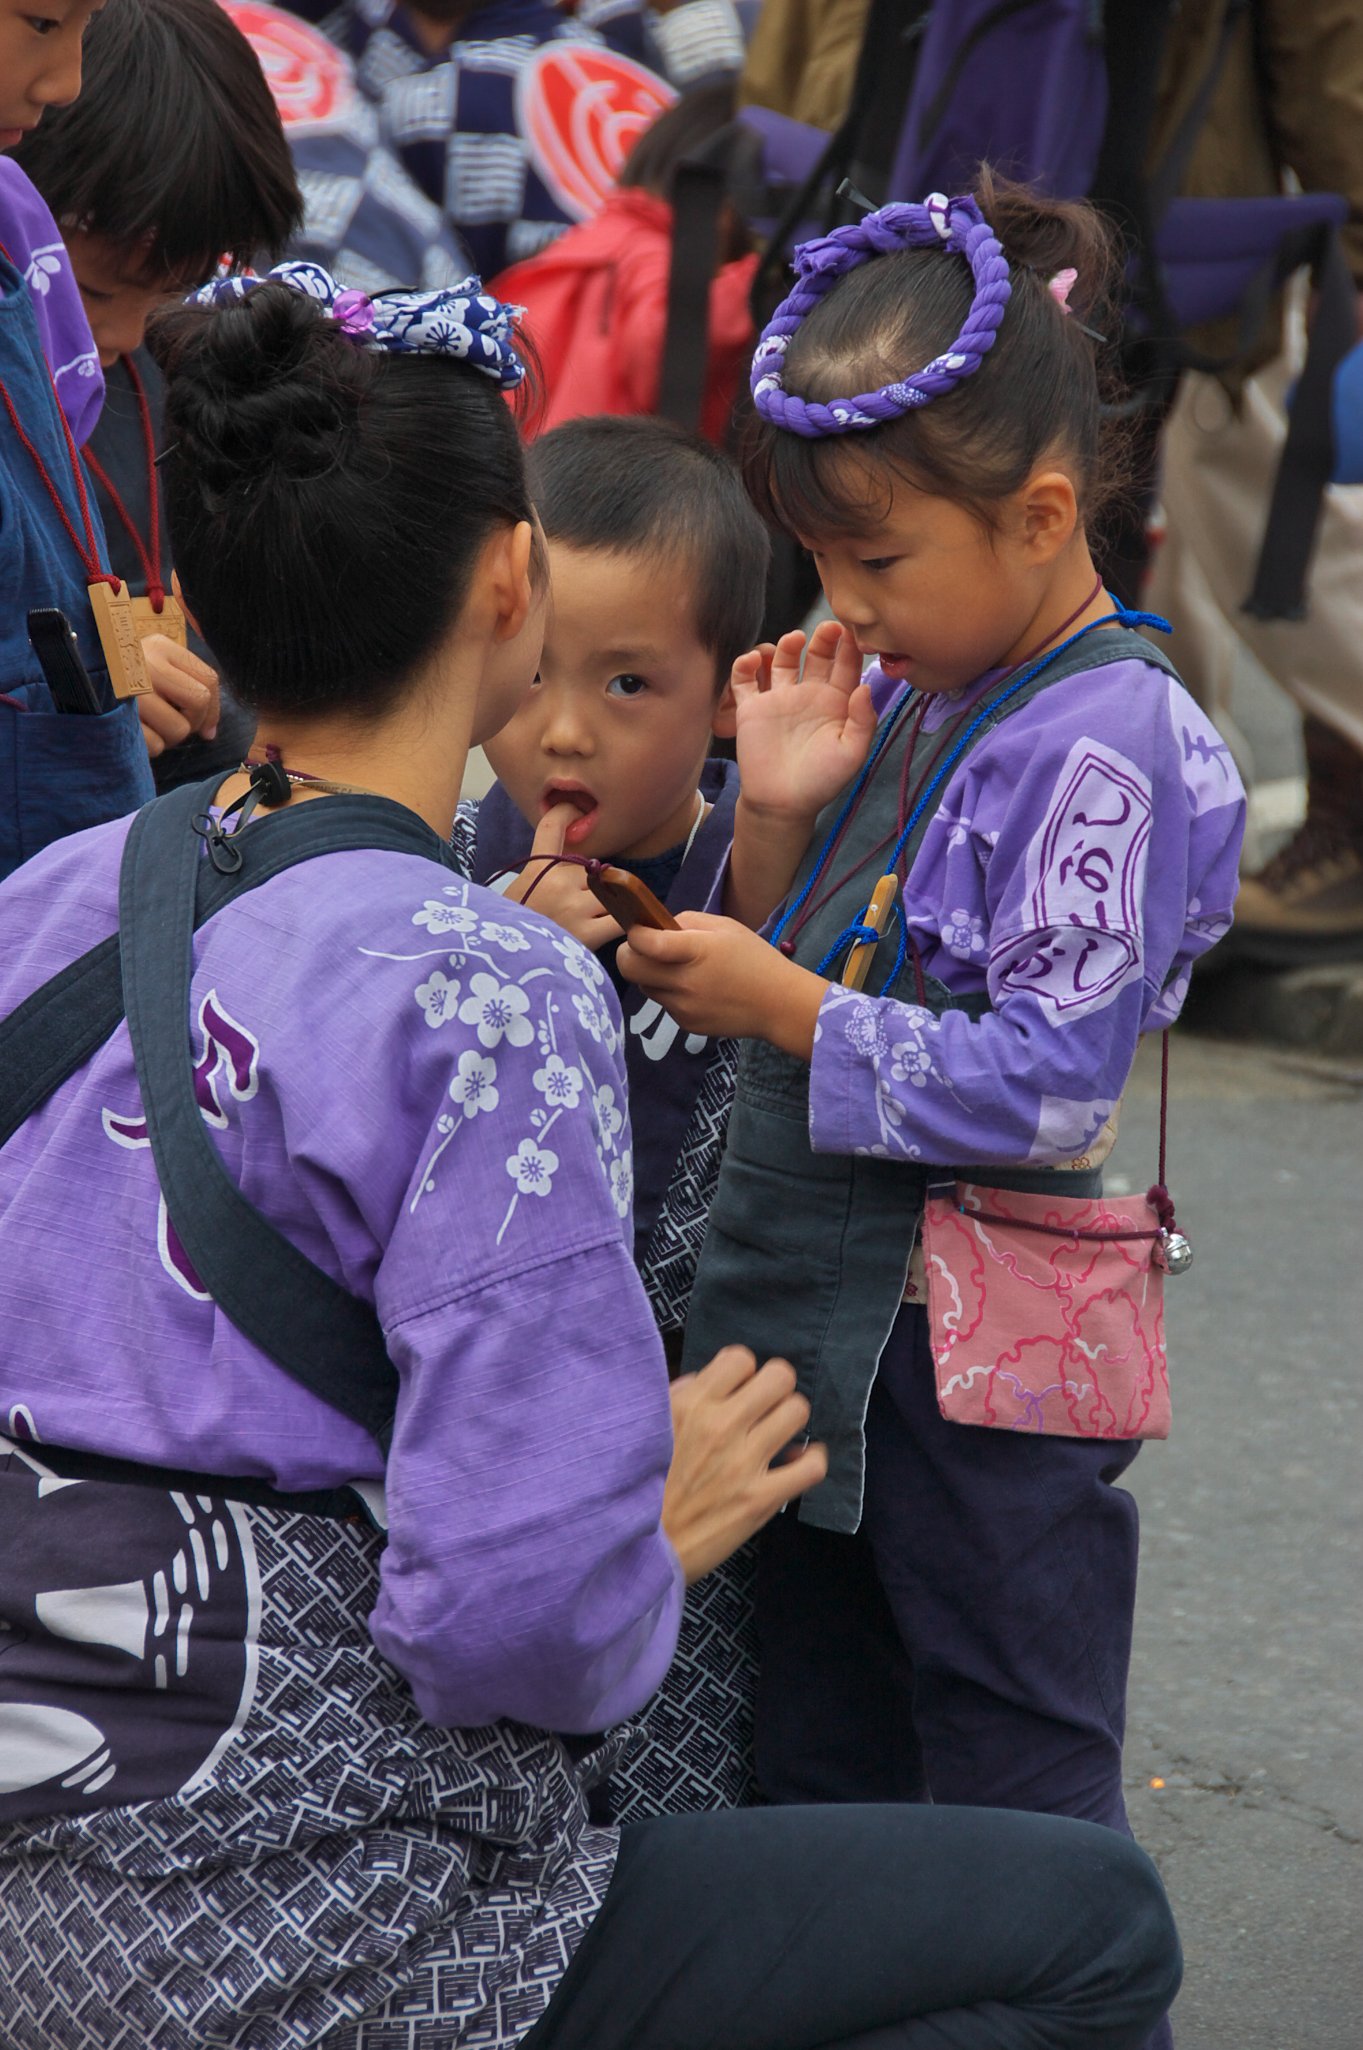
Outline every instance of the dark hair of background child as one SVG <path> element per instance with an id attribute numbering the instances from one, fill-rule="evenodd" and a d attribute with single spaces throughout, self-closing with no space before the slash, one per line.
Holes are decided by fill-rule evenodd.
<path id="1" fill-rule="evenodd" d="M 692 88 L 656 117 L 636 140 L 616 179 L 621 187 L 647 190 L 664 199 L 670 199 L 675 167 L 726 127 L 736 117 L 736 82 L 730 79 Z"/>
<path id="2" fill-rule="evenodd" d="M 465 601 L 478 555 L 495 530 L 533 517 L 516 417 L 493 378 L 454 358 L 389 353 L 359 346 L 309 298 L 283 285 L 261 285 L 244 299 L 213 309 L 181 308 L 155 321 L 150 342 L 167 376 L 165 486 L 172 549 L 188 605 L 231 676 L 237 698 L 260 713 L 341 712 L 360 718 L 381 716 L 404 698 L 414 672 L 439 649 Z"/>
<path id="3" fill-rule="evenodd" d="M 727 682 L 734 659 L 756 643 L 761 622 L 771 539 L 748 499 L 734 461 L 705 440 L 661 419 L 640 417 L 595 416 L 567 422 L 535 441 L 529 453 L 531 487 L 547 539 L 578 549 L 685 560 L 694 581 L 696 638 L 715 657 L 717 687 Z"/>
<path id="4" fill-rule="evenodd" d="M 13 153 L 63 227 L 75 227 L 145 253 L 142 275 L 190 286 L 212 276 L 224 254 L 236 265 L 278 256 L 302 218 L 303 205 L 276 105 L 251 45 L 215 0 L 113 0 L 91 19 L 84 41 L 82 94 L 69 106 L 53 109 Z"/>
<path id="5" fill-rule="evenodd" d="M 1122 487 L 1122 428 L 1104 414 L 1101 348 L 1083 328 L 1115 332 L 1114 295 L 1119 276 L 1112 241 L 1100 214 L 1086 203 L 1055 200 L 980 167 L 974 192 L 1011 265 L 1012 295 L 993 344 L 977 370 L 946 395 L 887 423 L 835 437 L 807 439 L 754 417 L 745 452 L 745 474 L 758 507 L 779 526 L 812 537 L 874 528 L 887 516 L 895 475 L 925 493 L 962 504 L 988 529 L 997 527 L 999 502 L 1019 490 L 1043 459 L 1054 454 L 1072 471 L 1081 518 L 1091 533 Z M 845 275 L 803 321 L 784 359 L 787 389 L 819 402 L 852 397 L 908 375 L 948 349 L 963 327 L 975 289 L 963 257 L 917 248 L 875 258 Z M 1067 316 L 1048 290 L 1048 281 L 1066 267 L 1078 271 Z"/>

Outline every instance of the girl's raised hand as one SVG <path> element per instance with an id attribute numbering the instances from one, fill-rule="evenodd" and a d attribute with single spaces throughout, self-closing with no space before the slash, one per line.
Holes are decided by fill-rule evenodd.
<path id="1" fill-rule="evenodd" d="M 861 661 L 854 639 L 836 620 L 825 620 L 807 637 L 798 629 L 737 659 L 729 682 L 736 709 L 736 748 L 744 803 L 749 810 L 808 821 L 848 783 L 865 761 L 877 724 L 869 687 L 861 682 Z"/>

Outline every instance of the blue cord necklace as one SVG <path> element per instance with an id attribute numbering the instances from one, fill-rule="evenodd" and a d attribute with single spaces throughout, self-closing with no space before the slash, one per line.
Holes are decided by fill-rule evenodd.
<path id="1" fill-rule="evenodd" d="M 1156 614 L 1127 609 L 1115 604 L 1113 612 L 1080 628 L 1012 679 L 1001 692 L 987 700 L 952 745 L 919 795 L 897 838 L 882 873 L 894 874 L 901 854 L 927 808 L 975 736 L 996 713 L 1068 649 L 1097 628 L 1117 624 L 1128 628 L 1146 624 L 1168 633 L 1169 622 Z M 860 803 L 870 779 L 910 705 L 918 704 L 921 694 L 910 691 L 893 708 L 821 848 L 812 871 L 796 897 L 790 902 L 770 935 L 771 944 L 779 946 L 785 931 L 817 886 L 843 830 Z M 836 959 L 853 945 L 877 943 L 882 935 L 859 919 L 843 930 L 825 954 L 815 972 L 824 975 Z M 894 907 L 900 936 L 895 961 L 879 993 L 885 995 L 904 965 L 908 943 L 907 926 L 901 903 L 897 899 Z"/>

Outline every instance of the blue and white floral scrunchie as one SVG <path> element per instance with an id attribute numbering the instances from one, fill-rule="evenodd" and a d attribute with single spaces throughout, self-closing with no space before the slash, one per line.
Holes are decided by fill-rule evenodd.
<path id="1" fill-rule="evenodd" d="M 391 291 L 372 296 L 342 287 L 322 265 L 311 261 L 287 261 L 262 275 L 236 274 L 215 279 L 191 294 L 186 303 L 209 307 L 244 299 L 262 284 L 279 283 L 314 300 L 359 346 L 391 352 L 442 356 L 467 362 L 508 389 L 521 384 L 526 369 L 516 351 L 513 324 L 515 310 L 482 291 L 480 278 L 471 276 L 455 287 L 428 291 Z"/>

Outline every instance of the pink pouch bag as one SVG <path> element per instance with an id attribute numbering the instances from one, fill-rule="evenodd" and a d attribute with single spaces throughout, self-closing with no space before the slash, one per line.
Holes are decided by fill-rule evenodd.
<path id="1" fill-rule="evenodd" d="M 1145 1198 L 1111 1199 L 1025 1194 L 963 1182 L 930 1188 L 922 1227 L 930 1338 L 940 1412 L 949 1422 L 1075 1437 L 1125 1439 L 1168 1437 L 1170 1401 L 1163 1323 L 1163 1278 L 1190 1265 L 1192 1248 L 1177 1229 L 1164 1178 L 1168 1049 L 1166 1036 L 1161 1113 L 1160 1179 Z"/>

